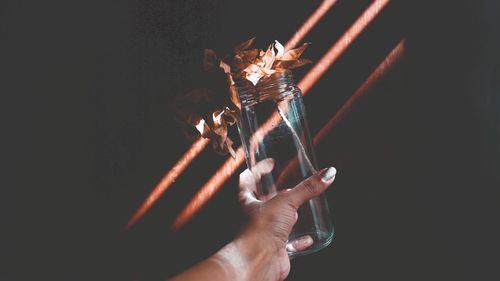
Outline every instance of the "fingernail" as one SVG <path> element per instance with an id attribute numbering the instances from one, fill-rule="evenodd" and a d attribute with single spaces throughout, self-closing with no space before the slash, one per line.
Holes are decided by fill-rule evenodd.
<path id="1" fill-rule="evenodd" d="M 290 241 L 286 244 L 286 247 L 287 251 L 292 252 L 300 251 L 304 250 L 312 245 L 314 242 L 311 236 L 307 235 L 306 236 L 300 237 L 294 240 Z"/>
<path id="2" fill-rule="evenodd" d="M 334 167 L 329 167 L 331 168 L 325 169 L 320 173 L 320 175 L 321 179 L 325 182 L 330 182 L 335 176 L 337 171 L 336 170 Z"/>
<path id="3" fill-rule="evenodd" d="M 307 247 L 313 244 L 314 241 L 313 240 L 311 236 L 307 235 L 308 236 L 301 237 L 295 241 L 297 245 L 296 249 L 297 248 L 300 248 Z"/>

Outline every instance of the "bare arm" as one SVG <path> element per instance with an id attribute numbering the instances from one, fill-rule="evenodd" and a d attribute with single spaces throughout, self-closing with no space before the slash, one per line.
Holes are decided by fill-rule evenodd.
<path id="1" fill-rule="evenodd" d="M 265 202 L 259 200 L 254 197 L 255 185 L 254 178 L 249 170 L 244 171 L 240 176 L 240 199 L 250 219 L 248 224 L 242 231 L 238 237 L 225 246 L 214 255 L 171 279 L 171 281 L 200 281 L 210 280 L 219 281 L 284 280 L 290 271 L 290 263 L 285 247 L 288 236 L 297 219 L 297 208 L 308 200 L 322 193 L 334 180 L 336 171 L 333 167 L 321 171 L 305 180 L 289 191 L 278 194 L 273 198 Z M 261 174 L 269 173 L 273 168 L 274 162 L 270 159 L 259 162 L 254 171 Z M 294 248 L 299 250 L 308 247 L 312 242 L 310 237 L 295 242 Z"/>

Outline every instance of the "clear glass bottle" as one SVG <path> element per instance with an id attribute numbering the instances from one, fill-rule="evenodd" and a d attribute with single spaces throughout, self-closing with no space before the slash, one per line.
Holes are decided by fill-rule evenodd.
<path id="1" fill-rule="evenodd" d="M 316 162 L 306 120 L 305 110 L 301 92 L 295 83 L 291 71 L 282 71 L 261 79 L 255 86 L 247 80 L 236 81 L 236 87 L 241 103 L 241 113 L 242 117 L 238 125 L 239 132 L 246 156 L 247 167 L 251 170 L 259 161 L 269 158 L 273 158 L 275 163 L 272 173 L 260 176 L 257 186 L 257 196 L 263 200 L 270 199 L 281 190 L 291 188 L 313 174 L 317 168 Z M 300 206 L 298 213 L 298 220 L 289 237 L 289 242 L 309 234 L 313 239 L 313 244 L 308 248 L 302 251 L 296 251 L 287 246 L 288 256 L 298 256 L 315 252 L 329 245 L 333 238 L 334 232 L 325 195 L 323 194 Z"/>

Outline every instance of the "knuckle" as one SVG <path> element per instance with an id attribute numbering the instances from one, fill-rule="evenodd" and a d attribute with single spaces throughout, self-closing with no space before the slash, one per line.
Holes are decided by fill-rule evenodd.
<path id="1" fill-rule="evenodd" d="M 315 195 L 317 190 L 317 186 L 316 183 L 311 180 L 307 180 L 303 182 L 303 187 L 309 194 L 314 195 Z"/>

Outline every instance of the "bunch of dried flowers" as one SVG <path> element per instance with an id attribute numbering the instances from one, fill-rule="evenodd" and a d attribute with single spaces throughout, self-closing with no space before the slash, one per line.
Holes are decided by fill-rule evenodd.
<path id="1" fill-rule="evenodd" d="M 268 77 L 277 72 L 296 68 L 312 62 L 308 60 L 300 58 L 309 43 L 305 43 L 296 49 L 287 50 L 277 41 L 269 45 L 266 51 L 257 49 L 251 49 L 255 39 L 254 37 L 236 46 L 231 53 L 219 59 L 214 50 L 204 49 L 203 69 L 211 82 L 209 86 L 195 89 L 177 98 L 175 103 L 176 115 L 183 125 L 185 133 L 191 138 L 203 137 L 211 139 L 214 150 L 223 155 L 230 153 L 234 158 L 236 154 L 232 146 L 233 142 L 228 135 L 227 127 L 235 124 L 240 117 L 241 106 L 234 81 L 244 79 L 250 81 L 254 86 L 258 84 L 261 78 Z"/>

